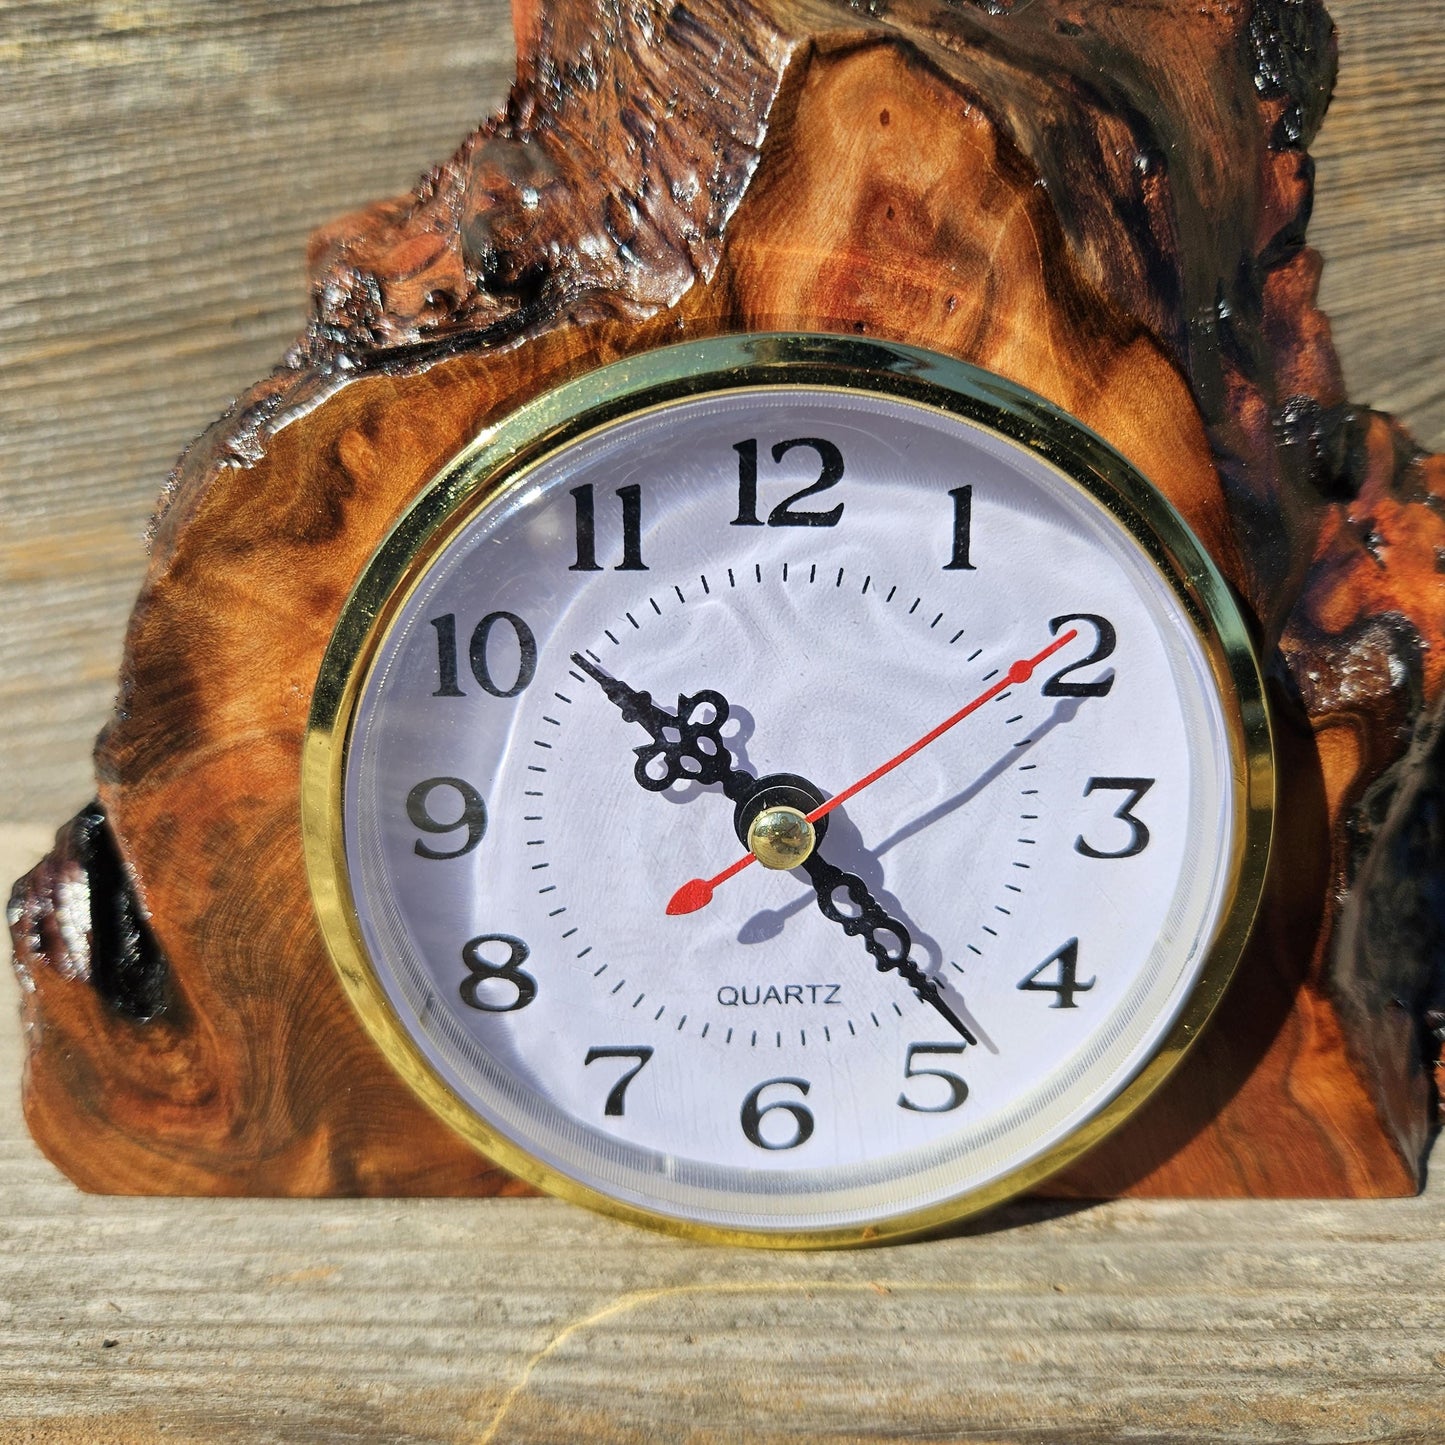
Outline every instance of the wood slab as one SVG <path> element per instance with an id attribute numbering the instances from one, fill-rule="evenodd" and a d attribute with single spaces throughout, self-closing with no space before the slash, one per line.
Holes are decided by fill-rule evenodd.
<path id="1" fill-rule="evenodd" d="M 515 70 L 506 0 L 425 0 L 296 8 L 265 0 L 229 0 L 223 25 L 207 0 L 172 0 L 80 12 L 67 0 L 35 0 L 7 18 L 9 44 L 0 53 L 0 187 L 11 203 L 1 212 L 0 425 L 5 439 L 0 504 L 0 659 L 0 809 L 7 819 L 55 822 L 93 795 L 92 741 L 112 709 L 123 630 L 145 567 L 144 539 L 160 486 L 182 448 L 283 353 L 304 323 L 306 236 L 332 217 L 401 190 L 499 104 Z M 1316 193 L 1309 239 L 1326 259 L 1320 290 L 1352 398 L 1397 415 L 1430 451 L 1445 441 L 1445 126 L 1438 74 L 1445 46 L 1436 6 L 1336 0 L 1328 7 L 1343 35 L 1337 91 L 1315 145 Z"/>

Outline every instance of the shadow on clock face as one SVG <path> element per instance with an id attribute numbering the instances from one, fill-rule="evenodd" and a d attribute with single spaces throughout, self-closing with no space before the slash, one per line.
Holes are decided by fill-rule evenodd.
<path id="1" fill-rule="evenodd" d="M 857 875 L 877 900 L 911 931 L 916 962 L 946 985 L 943 949 L 887 886 L 883 855 L 975 800 L 998 780 L 1018 768 L 1056 729 L 1071 722 L 1088 699 L 1070 697 L 1061 700 L 1025 746 L 1009 748 L 958 791 L 901 826 L 880 843 L 869 847 L 843 807 L 831 814 L 826 855 L 832 863 Z M 738 942 L 745 945 L 764 943 L 781 936 L 789 920 L 809 911 L 816 901 L 810 890 L 783 908 L 761 910 L 748 919 L 738 934 Z"/>

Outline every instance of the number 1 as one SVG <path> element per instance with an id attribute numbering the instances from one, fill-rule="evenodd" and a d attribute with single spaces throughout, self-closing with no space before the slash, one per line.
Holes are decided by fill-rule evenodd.
<path id="1" fill-rule="evenodd" d="M 954 504 L 952 557 L 942 570 L 976 570 L 970 559 L 973 485 L 966 485 L 951 490 L 949 494 Z"/>

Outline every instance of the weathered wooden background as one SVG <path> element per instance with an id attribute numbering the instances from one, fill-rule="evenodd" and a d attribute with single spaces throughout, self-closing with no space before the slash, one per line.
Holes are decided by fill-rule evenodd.
<path id="1" fill-rule="evenodd" d="M 106 1200 L 81 1197 L 36 1155 L 18 1118 L 19 1039 L 0 976 L 0 1439 L 25 1441 L 260 1440 L 1248 1440 L 1445 1440 L 1445 1195 L 1374 1204 L 1113 1205 L 1069 1214 L 1021 1205 L 990 1230 L 880 1253 L 803 1258 L 728 1254 L 642 1235 L 548 1202 L 347 1204 Z M 509 18 L 498 0 L 131 0 L 0 0 L 0 873 L 8 883 L 90 793 L 89 744 L 110 706 L 122 625 L 142 568 L 145 518 L 178 449 L 278 357 L 302 318 L 301 256 L 309 228 L 371 196 L 402 189 L 499 101 L 510 73 Z M 1445 0 L 1334 0 L 1344 38 L 1340 90 L 1320 141 L 1314 241 L 1328 257 L 1324 291 L 1354 398 L 1399 412 L 1430 447 L 1445 442 Z"/>

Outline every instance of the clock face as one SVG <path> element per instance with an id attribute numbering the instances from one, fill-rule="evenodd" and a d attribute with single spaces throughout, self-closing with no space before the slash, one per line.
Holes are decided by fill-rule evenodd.
<path id="1" fill-rule="evenodd" d="M 332 647 L 306 779 L 314 882 L 326 935 L 367 1024 L 427 1100 L 511 1167 L 564 1193 L 683 1228 L 789 1244 L 897 1234 L 991 1201 L 1048 1171 L 1146 1093 L 1218 995 L 1253 909 L 1268 826 L 1269 756 L 1256 676 L 1227 594 L 1175 515 L 1100 442 L 997 380 L 912 353 L 800 340 L 810 364 L 720 368 L 718 342 L 662 354 L 672 386 L 632 369 L 558 396 L 458 461 L 380 553 Z M 1033 426 L 1046 448 L 1009 439 Z"/>

